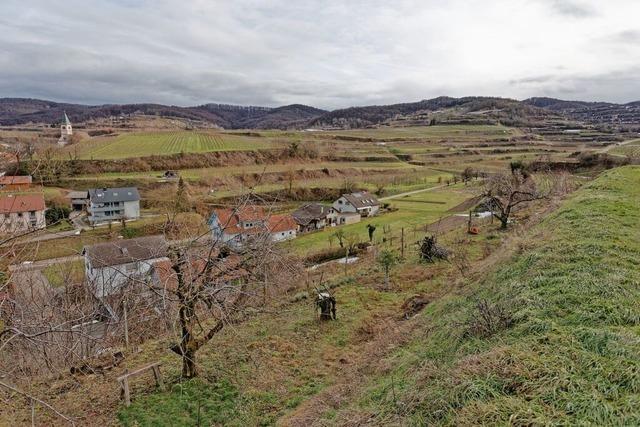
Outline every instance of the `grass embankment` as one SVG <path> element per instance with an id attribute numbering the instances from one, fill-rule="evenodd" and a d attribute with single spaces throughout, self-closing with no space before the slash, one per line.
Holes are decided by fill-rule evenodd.
<path id="1" fill-rule="evenodd" d="M 561 208 L 528 235 L 526 242 L 531 245 L 484 279 L 429 306 L 421 316 L 423 335 L 384 361 L 389 369 L 370 378 L 360 393 L 337 410 L 332 409 L 324 413 L 327 422 L 340 424 L 349 420 L 366 419 L 369 424 L 532 425 L 640 425 L 640 210 L 640 167 L 628 167 L 610 171 L 584 187 Z M 488 309 L 481 313 L 477 301 L 486 301 Z"/>

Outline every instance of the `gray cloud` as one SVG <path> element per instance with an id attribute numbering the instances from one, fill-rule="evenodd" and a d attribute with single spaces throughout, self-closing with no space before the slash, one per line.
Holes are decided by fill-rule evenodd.
<path id="1" fill-rule="evenodd" d="M 573 0 L 548 0 L 551 5 L 556 12 L 560 14 L 568 17 L 579 18 L 583 18 L 595 16 L 596 14 L 595 8 L 586 3 L 580 2 Z"/>
<path id="2" fill-rule="evenodd" d="M 277 106 L 289 103 L 304 103 L 324 108 L 409 101 L 441 95 L 461 96 L 482 94 L 521 98 L 551 93 L 573 93 L 577 98 L 628 101 L 640 98 L 640 90 L 627 73 L 640 65 L 636 17 L 640 12 L 639 3 L 631 0 L 611 0 L 606 5 L 596 0 L 569 1 L 553 0 L 453 0 L 445 3 L 437 0 L 400 0 L 391 4 L 381 0 L 332 1 L 240 0 L 229 2 L 170 0 L 66 0 L 63 8 L 47 0 L 3 0 L 0 4 L 0 96 L 36 97 L 71 102 L 96 103 L 152 102 L 185 105 L 213 102 Z M 603 77 L 609 75 L 626 76 L 617 82 Z M 605 42 L 590 43 L 594 38 Z"/>

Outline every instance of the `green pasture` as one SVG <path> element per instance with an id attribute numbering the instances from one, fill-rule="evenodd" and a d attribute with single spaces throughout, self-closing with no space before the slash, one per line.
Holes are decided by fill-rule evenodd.
<path id="1" fill-rule="evenodd" d="M 271 143 L 260 138 L 245 136 L 206 132 L 173 131 L 171 132 L 140 132 L 123 134 L 113 138 L 103 137 L 83 142 L 71 148 L 77 151 L 81 159 L 116 159 L 134 157 L 142 157 L 156 155 L 168 155 L 182 153 L 199 153 L 221 151 L 242 151 L 273 148 Z"/>

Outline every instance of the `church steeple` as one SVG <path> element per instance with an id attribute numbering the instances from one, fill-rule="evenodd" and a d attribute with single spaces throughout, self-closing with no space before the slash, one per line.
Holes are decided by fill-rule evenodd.
<path id="1" fill-rule="evenodd" d="M 64 112 L 64 121 L 60 127 L 60 138 L 57 143 L 60 145 L 66 145 L 70 140 L 71 135 L 73 134 L 72 127 L 71 123 L 65 111 Z"/>

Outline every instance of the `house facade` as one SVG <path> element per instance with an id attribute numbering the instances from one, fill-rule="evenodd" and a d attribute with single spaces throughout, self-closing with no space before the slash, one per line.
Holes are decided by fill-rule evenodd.
<path id="1" fill-rule="evenodd" d="M 32 184 L 32 176 L 20 176 L 2 175 L 0 178 L 0 191 L 22 191 L 29 190 Z"/>
<path id="2" fill-rule="evenodd" d="M 379 212 L 380 204 L 376 197 L 366 191 L 361 191 L 348 194 L 343 194 L 339 199 L 334 202 L 333 207 L 338 213 L 357 213 L 362 217 L 368 217 L 376 215 Z"/>
<path id="3" fill-rule="evenodd" d="M 215 209 L 208 222 L 214 240 L 222 242 L 237 248 L 242 247 L 247 241 L 254 239 L 267 238 L 271 241 L 276 242 L 296 238 L 298 226 L 291 215 L 268 215 L 261 207 L 253 206 L 247 206 L 239 209 Z"/>
<path id="4" fill-rule="evenodd" d="M 292 217 L 298 226 L 300 232 L 308 232 L 322 229 L 328 226 L 332 226 L 338 224 L 338 214 L 333 207 L 323 205 L 319 203 L 312 203 L 304 205 L 292 213 Z"/>
<path id="5" fill-rule="evenodd" d="M 9 195 L 0 197 L 0 233 L 17 233 L 46 228 L 45 212 L 46 208 L 44 198 L 42 194 L 25 194 L 23 195 Z"/>
<path id="6" fill-rule="evenodd" d="M 90 289 L 96 298 L 102 299 L 120 291 L 124 285 L 130 282 L 137 282 L 151 279 L 154 271 L 154 267 L 160 263 L 170 261 L 167 257 L 167 243 L 163 236 L 150 236 L 103 243 L 87 246 L 83 250 L 86 276 Z"/>
<path id="7" fill-rule="evenodd" d="M 93 225 L 103 223 L 122 220 L 123 219 L 127 220 L 138 219 L 140 216 L 140 197 L 137 188 L 133 187 L 125 188 L 112 188 L 90 189 L 88 193 L 88 199 L 87 210 L 89 223 Z"/>

